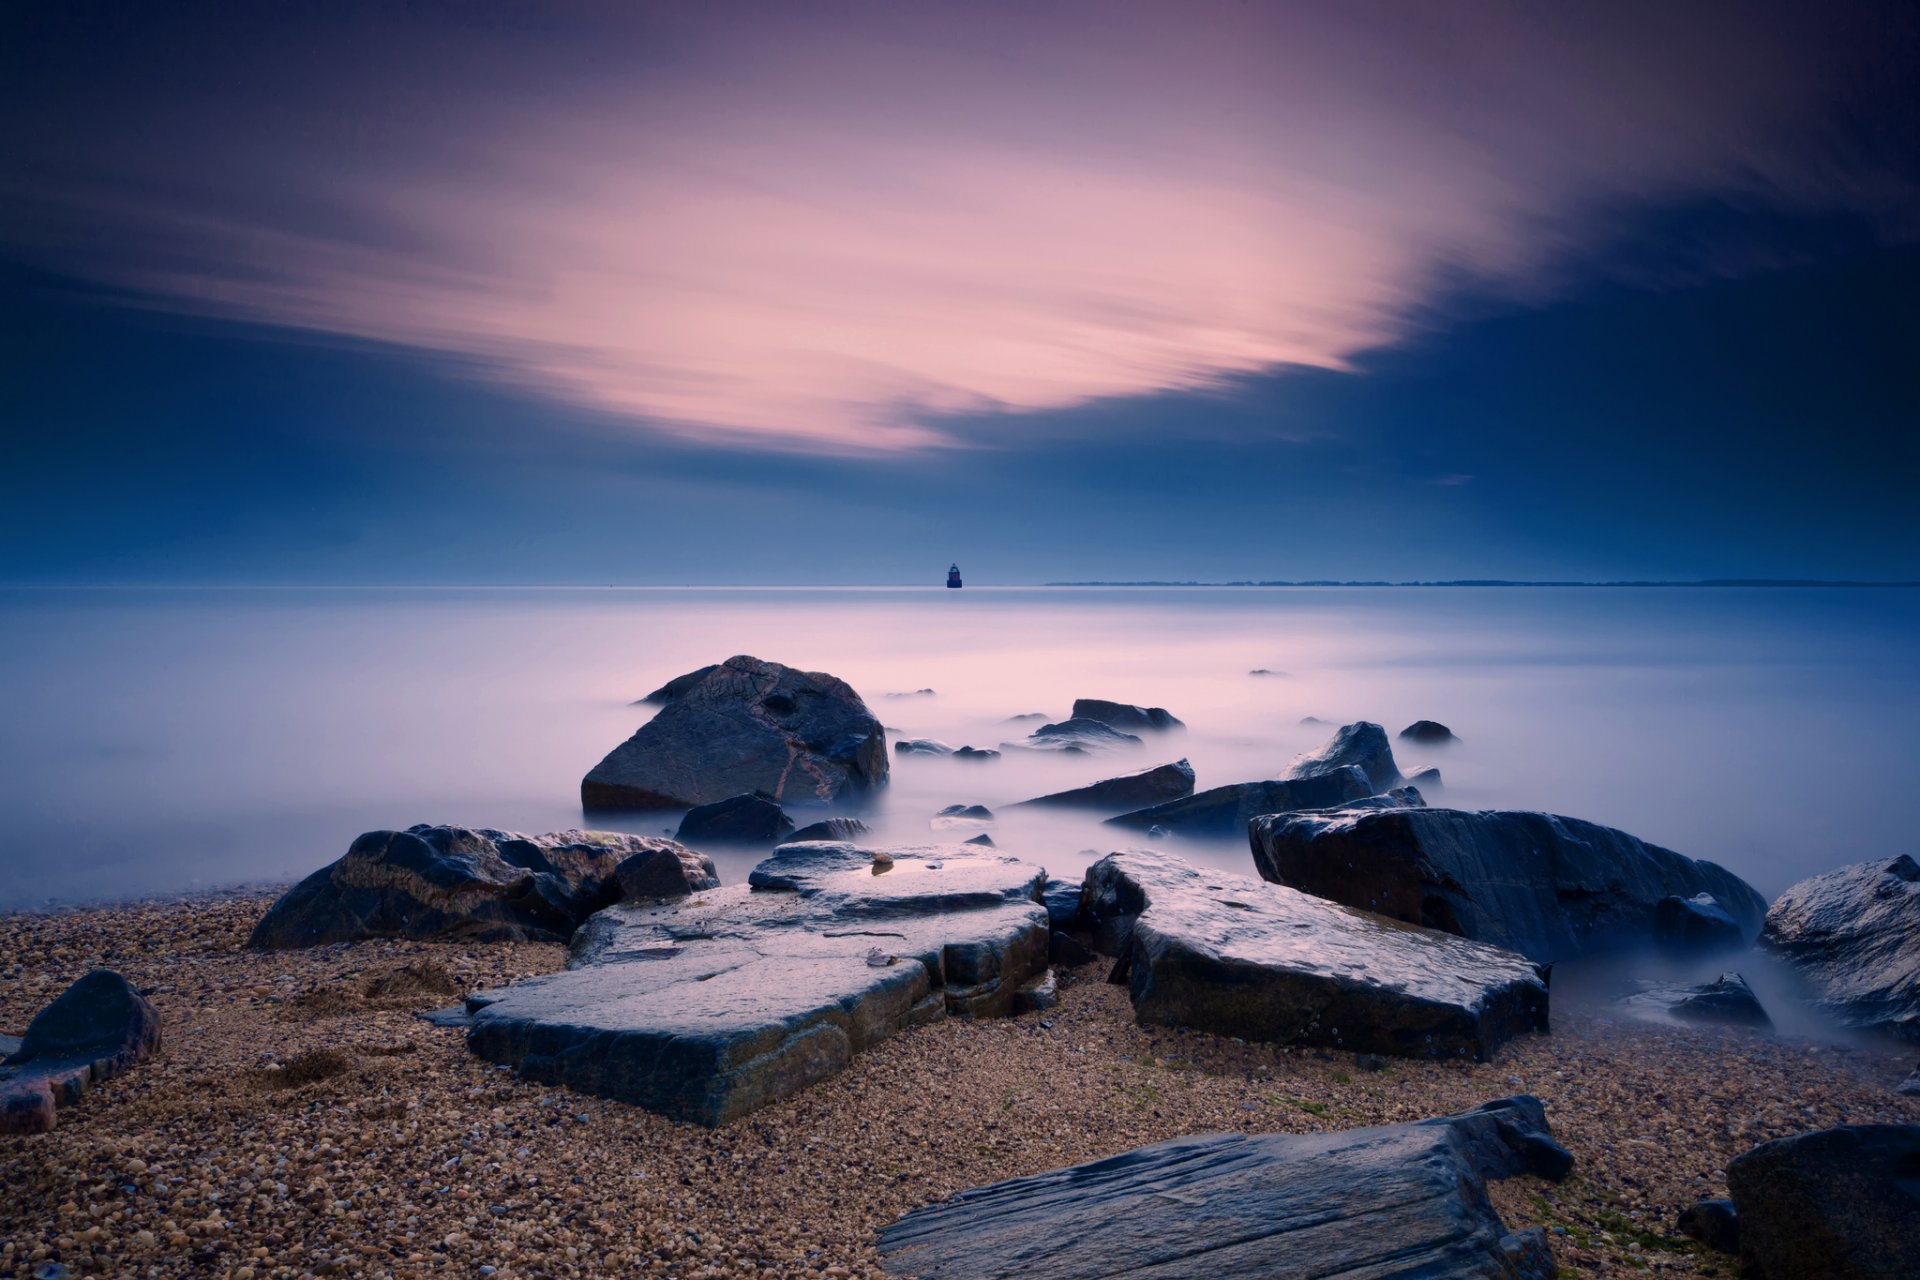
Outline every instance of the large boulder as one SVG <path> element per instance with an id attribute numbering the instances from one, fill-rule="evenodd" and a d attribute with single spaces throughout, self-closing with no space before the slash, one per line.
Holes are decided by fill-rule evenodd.
<path id="1" fill-rule="evenodd" d="M 795 832 L 795 824 L 775 800 L 763 793 L 747 793 L 693 808 L 683 818 L 675 836 L 676 841 L 691 845 L 724 845 L 769 847 L 789 838 Z"/>
<path id="2" fill-rule="evenodd" d="M 1763 1280 L 1882 1280 L 1920 1276 L 1920 1125 L 1847 1125 L 1768 1141 L 1730 1162 L 1726 1180 L 1739 1222 L 1738 1240 L 1743 1257 Z"/>
<path id="3" fill-rule="evenodd" d="M 889 772 L 884 730 L 859 696 L 845 682 L 824 673 L 805 672 L 746 656 L 736 656 L 708 671 L 591 770 L 582 782 L 582 807 L 588 811 L 686 809 L 757 790 L 787 804 L 827 803 L 884 786 Z"/>
<path id="4" fill-rule="evenodd" d="M 1026 806 L 1130 810 L 1192 795 L 1195 775 L 1191 764 L 1184 758 L 1175 762 L 1020 802 L 1011 807 Z"/>
<path id="5" fill-rule="evenodd" d="M 1548 991 L 1538 968 L 1517 954 L 1436 931 L 1408 926 L 1278 886 L 1196 865 L 1162 851 L 1131 850 L 1110 854 L 1087 870 L 1079 915 L 1101 951 L 1121 957 L 1138 1020 L 1269 1042 L 1296 1043 L 1413 1057 L 1463 1057 L 1485 1061 L 1508 1037 L 1548 1028 Z"/>
<path id="6" fill-rule="evenodd" d="M 1369 794 L 1384 793 L 1402 785 L 1404 780 L 1395 762 L 1386 731 L 1379 724 L 1362 721 L 1343 726 L 1319 749 L 1295 757 L 1283 777 L 1287 779 L 1303 779 L 1323 777 L 1349 767 L 1358 768 L 1369 781 Z"/>
<path id="7" fill-rule="evenodd" d="M 726 887 L 670 903 L 617 905 L 596 915 L 579 931 L 568 970 L 470 996 L 469 1046 L 483 1059 L 512 1066 L 530 1079 L 635 1103 L 676 1119 L 714 1125 L 733 1119 L 843 1069 L 855 1054 L 902 1028 L 950 1015 L 1008 1014 L 1048 964 L 1048 915 L 1040 900 L 1044 870 L 963 844 L 873 849 L 849 843 L 785 844 L 754 870 L 746 886 Z"/>
<path id="8" fill-rule="evenodd" d="M 1321 1134 L 1216 1134 L 1172 1139 L 1094 1162 L 964 1191 L 947 1201 L 914 1211 L 881 1230 L 877 1243 L 887 1272 L 933 1280 L 1101 1280 L 1122 1276 L 1153 1280 L 1264 1280 L 1273 1277 L 1418 1277 L 1422 1280 L 1543 1280 L 1555 1273 L 1545 1236 L 1538 1226 L 1509 1233 L 1490 1203 L 1485 1182 L 1522 1173 L 1564 1178 L 1572 1159 L 1551 1137 L 1540 1101 L 1520 1095 L 1457 1116 Z"/>
<path id="9" fill-rule="evenodd" d="M 1108 819 L 1108 824 L 1146 832 L 1158 826 L 1168 832 L 1195 838 L 1242 838 L 1250 820 L 1263 814 L 1342 807 L 1371 796 L 1372 784 L 1362 769 L 1347 767 L 1311 778 L 1239 783 L 1209 789 L 1184 798 L 1158 803 Z M 1419 804 L 1416 792 L 1405 798 Z"/>
<path id="10" fill-rule="evenodd" d="M 1690 859 L 1612 828 L 1556 815 L 1514 811 L 1469 811 L 1423 807 L 1272 815 L 1255 819 L 1248 828 L 1255 862 L 1263 877 L 1319 896 L 1522 952 L 1534 961 L 1551 962 L 1592 951 L 1653 942 L 1657 905 L 1663 898 L 1708 893 L 1739 923 L 1749 941 L 1758 929 L 1766 903 L 1748 884 L 1716 864 Z"/>
<path id="11" fill-rule="evenodd" d="M 0 1065 L 0 1133 L 41 1133 L 53 1127 L 56 1108 L 76 1103 L 92 1085 L 113 1078 L 148 1057 L 160 1043 L 160 1023 L 154 1008 L 118 973 L 105 969 L 92 971 L 71 985 L 31 1021 L 17 1050 Z"/>
<path id="12" fill-rule="evenodd" d="M 1909 1039 L 1920 1039 L 1920 864 L 1904 855 L 1888 860 L 1856 864 L 1796 883 L 1782 894 L 1767 913 L 1760 943 L 1787 959 L 1807 981 L 1818 1006 L 1845 1025 L 1889 1031 Z"/>
<path id="13" fill-rule="evenodd" d="M 1161 731 L 1184 728 L 1184 723 L 1161 707 L 1144 707 L 1098 699 L 1082 699 L 1075 700 L 1070 713 L 1070 718 L 1095 720 L 1118 730 L 1136 733 L 1147 731 Z"/>
<path id="14" fill-rule="evenodd" d="M 526 940 L 566 942 L 582 919 L 618 895 L 612 886 L 617 868 L 629 857 L 674 844 L 670 840 L 613 833 L 572 830 L 542 835 L 420 824 L 403 831 L 373 831 L 357 838 L 342 858 L 306 878 L 280 898 L 255 926 L 248 944 L 254 948 L 287 949 L 375 938 L 474 941 Z"/>

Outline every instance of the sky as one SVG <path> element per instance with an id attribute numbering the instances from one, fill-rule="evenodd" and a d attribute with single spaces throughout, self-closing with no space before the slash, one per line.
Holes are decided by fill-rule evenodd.
<path id="1" fill-rule="evenodd" d="M 975 582 L 1161 579 L 1920 577 L 1920 18 L 1908 3 L 1282 3 L 1278 2 L 545 4 L 19 3 L 0 15 L 0 583 L 884 583 L 934 581 L 957 559 Z"/>

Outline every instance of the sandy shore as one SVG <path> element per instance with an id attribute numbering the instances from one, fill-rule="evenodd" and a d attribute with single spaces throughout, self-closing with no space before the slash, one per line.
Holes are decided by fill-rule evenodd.
<path id="1" fill-rule="evenodd" d="M 1511 1044 L 1492 1064 L 1396 1064 L 1383 1074 L 1359 1070 L 1351 1057 L 1134 1026 L 1126 998 L 1095 966 L 1064 974 L 1061 1004 L 1046 1014 L 975 1023 L 952 1021 L 902 1034 L 811 1091 L 717 1131 L 675 1124 L 624 1105 L 528 1084 L 467 1054 L 460 1035 L 414 1018 L 467 990 L 560 967 L 559 946 L 364 944 L 266 956 L 242 951 L 245 936 L 273 895 L 254 892 L 0 919 L 0 1030 L 18 1034 L 35 1011 L 88 969 L 112 966 L 152 993 L 165 1025 L 161 1057 L 96 1091 L 45 1136 L 0 1138 L 0 1275 L 27 1277 L 52 1260 L 79 1276 L 273 1278 L 455 1276 L 532 1277 L 879 1275 L 872 1232 L 901 1212 L 973 1185 L 1099 1157 L 1180 1134 L 1224 1130 L 1300 1132 L 1424 1118 L 1523 1090 L 1544 1098 L 1553 1128 L 1579 1162 L 1563 1185 L 1515 1178 L 1492 1192 L 1507 1224 L 1548 1226 L 1563 1275 L 1732 1275 L 1732 1264 L 1671 1235 L 1675 1213 L 1696 1198 L 1722 1193 L 1725 1162 L 1766 1138 L 1843 1122 L 1920 1121 L 1920 1101 L 1891 1092 L 1912 1066 L 1910 1049 L 1850 1048 L 1746 1033 L 1644 1025 L 1596 1008 L 1555 1007 L 1555 1034 Z"/>

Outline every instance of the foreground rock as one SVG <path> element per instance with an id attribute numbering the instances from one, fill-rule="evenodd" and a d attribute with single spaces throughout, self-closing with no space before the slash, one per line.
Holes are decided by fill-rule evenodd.
<path id="1" fill-rule="evenodd" d="M 524 940 L 566 942 L 583 918 L 618 897 L 614 874 L 627 857 L 681 847 L 671 841 L 616 833 L 571 830 L 542 835 L 420 824 L 403 831 L 373 831 L 357 838 L 344 857 L 307 877 L 277 901 L 254 928 L 249 947 L 285 949 L 377 938 L 477 941 Z"/>
<path id="2" fill-rule="evenodd" d="M 1263 877 L 1319 896 L 1521 952 L 1536 961 L 1550 962 L 1598 950 L 1653 942 L 1657 905 L 1663 898 L 1709 893 L 1752 939 L 1766 907 L 1748 884 L 1714 863 L 1691 859 L 1614 829 L 1557 815 L 1512 811 L 1468 811 L 1425 807 L 1274 815 L 1255 819 L 1248 828 L 1255 862 Z"/>
<path id="3" fill-rule="evenodd" d="M 514 1067 L 527 1078 L 631 1102 L 674 1118 L 712 1125 L 731 1120 L 840 1070 L 859 1052 L 901 1028 L 950 1015 L 1005 1015 L 1047 967 L 1049 919 L 1039 900 L 1046 873 L 1037 867 L 961 845 L 876 849 L 848 843 L 786 844 L 755 869 L 748 885 L 723 888 L 668 904 L 615 906 L 593 917 L 579 933 L 569 971 L 473 995 L 469 1046 L 483 1058 Z"/>
<path id="4" fill-rule="evenodd" d="M 1523 1173 L 1564 1178 L 1572 1159 L 1550 1136 L 1540 1101 L 1522 1096 L 1494 1102 L 1461 1115 L 1419 1122 L 1309 1135 L 1213 1134 L 1161 1142 L 1100 1161 L 973 1189 L 905 1216 L 880 1231 L 878 1243 L 888 1272 L 934 1280 L 1106 1280 L 1109 1276 L 1265 1280 L 1269 1277 L 1419 1277 L 1423 1280 L 1533 1280 L 1554 1275 L 1554 1265 L 1541 1228 L 1508 1233 L 1489 1202 L 1484 1182 Z"/>
<path id="5" fill-rule="evenodd" d="M 1260 1041 L 1305 1044 L 1412 1057 L 1466 1057 L 1485 1061 L 1499 1044 L 1516 1035 L 1548 1027 L 1548 991 L 1537 968 L 1517 954 L 1429 929 L 1413 927 L 1277 886 L 1195 865 L 1161 851 L 1131 850 L 1112 854 L 1088 869 L 1081 893 L 1080 916 L 1100 951 L 1120 957 L 1138 1019 Z"/>
<path id="6" fill-rule="evenodd" d="M 1144 831 L 1157 827 L 1191 838 L 1241 838 L 1247 833 L 1249 820 L 1264 814 L 1341 807 L 1371 796 L 1372 784 L 1364 772 L 1350 766 L 1311 778 L 1242 783 L 1214 788 L 1181 799 L 1159 803 L 1108 819 L 1108 824 Z M 1399 797 L 1409 803 L 1422 803 L 1415 791 Z"/>
<path id="7" fill-rule="evenodd" d="M 1098 699 L 1082 699 L 1075 700 L 1069 718 L 1095 720 L 1115 729 L 1134 733 L 1170 730 L 1184 728 L 1184 723 L 1163 708 L 1155 707 L 1150 708 Z"/>
<path id="8" fill-rule="evenodd" d="M 684 817 L 674 838 L 683 844 L 700 845 L 704 844 L 769 847 L 790 837 L 795 832 L 795 824 L 778 803 L 764 793 L 747 793 L 693 808 Z"/>
<path id="9" fill-rule="evenodd" d="M 1192 795 L 1195 775 L 1190 763 L 1184 758 L 1175 762 L 1020 802 L 1013 807 L 1028 806 L 1101 809 L 1106 811 L 1134 809 Z"/>
<path id="10" fill-rule="evenodd" d="M 1764 1143 L 1729 1163 L 1726 1179 L 1739 1222 L 1738 1238 L 1742 1255 L 1764 1280 L 1876 1280 L 1920 1276 L 1920 1125 L 1845 1125 Z"/>
<path id="11" fill-rule="evenodd" d="M 83 976 L 37 1015 L 29 1025 L 17 1051 L 0 1064 L 0 1133 L 42 1133 L 54 1127 L 56 1109 L 76 1103 L 91 1086 L 114 1077 L 147 1058 L 160 1043 L 160 1020 L 150 1004 L 117 972 L 101 969 Z"/>
<path id="12" fill-rule="evenodd" d="M 906 756 L 910 755 L 949 756 L 955 754 L 955 748 L 940 740 L 924 738 L 912 738 L 896 741 L 894 748 L 896 755 Z"/>
<path id="13" fill-rule="evenodd" d="M 1689 985 L 1644 980 L 1623 1002 L 1633 1011 L 1669 1016 L 1683 1021 L 1763 1028 L 1772 1027 L 1772 1020 L 1743 976 L 1737 973 L 1722 973 L 1714 982 Z"/>
<path id="14" fill-rule="evenodd" d="M 1767 913 L 1761 943 L 1789 961 L 1809 983 L 1815 1002 L 1829 1015 L 1850 1026 L 1888 1031 L 1910 1039 L 1920 1039 L 1920 864 L 1904 855 L 1890 860 L 1857 864 L 1797 883 L 1783 893 Z"/>
<path id="15" fill-rule="evenodd" d="M 648 840 L 650 847 L 631 854 L 619 863 L 613 874 L 619 901 L 634 901 L 676 898 L 718 887 L 720 881 L 712 859 L 669 840 Z"/>
<path id="16" fill-rule="evenodd" d="M 1326 744 L 1315 751 L 1296 756 L 1283 776 L 1287 779 L 1306 779 L 1324 777 L 1350 767 L 1359 769 L 1369 782 L 1368 794 L 1386 793 L 1405 782 L 1394 760 L 1390 743 L 1383 727 L 1375 723 L 1362 721 L 1342 726 Z"/>
<path id="17" fill-rule="evenodd" d="M 884 786 L 889 772 L 884 730 L 856 692 L 833 676 L 802 671 L 739 655 L 705 673 L 588 773 L 582 784 L 582 806 L 588 811 L 686 809 L 758 790 L 783 803 L 827 803 Z"/>

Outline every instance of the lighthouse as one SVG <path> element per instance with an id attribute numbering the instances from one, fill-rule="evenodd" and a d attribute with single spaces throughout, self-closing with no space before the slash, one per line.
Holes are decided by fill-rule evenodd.
<path id="1" fill-rule="evenodd" d="M 963 586 L 961 575 L 957 563 L 950 565 L 946 586 L 951 589 L 957 589 Z"/>

